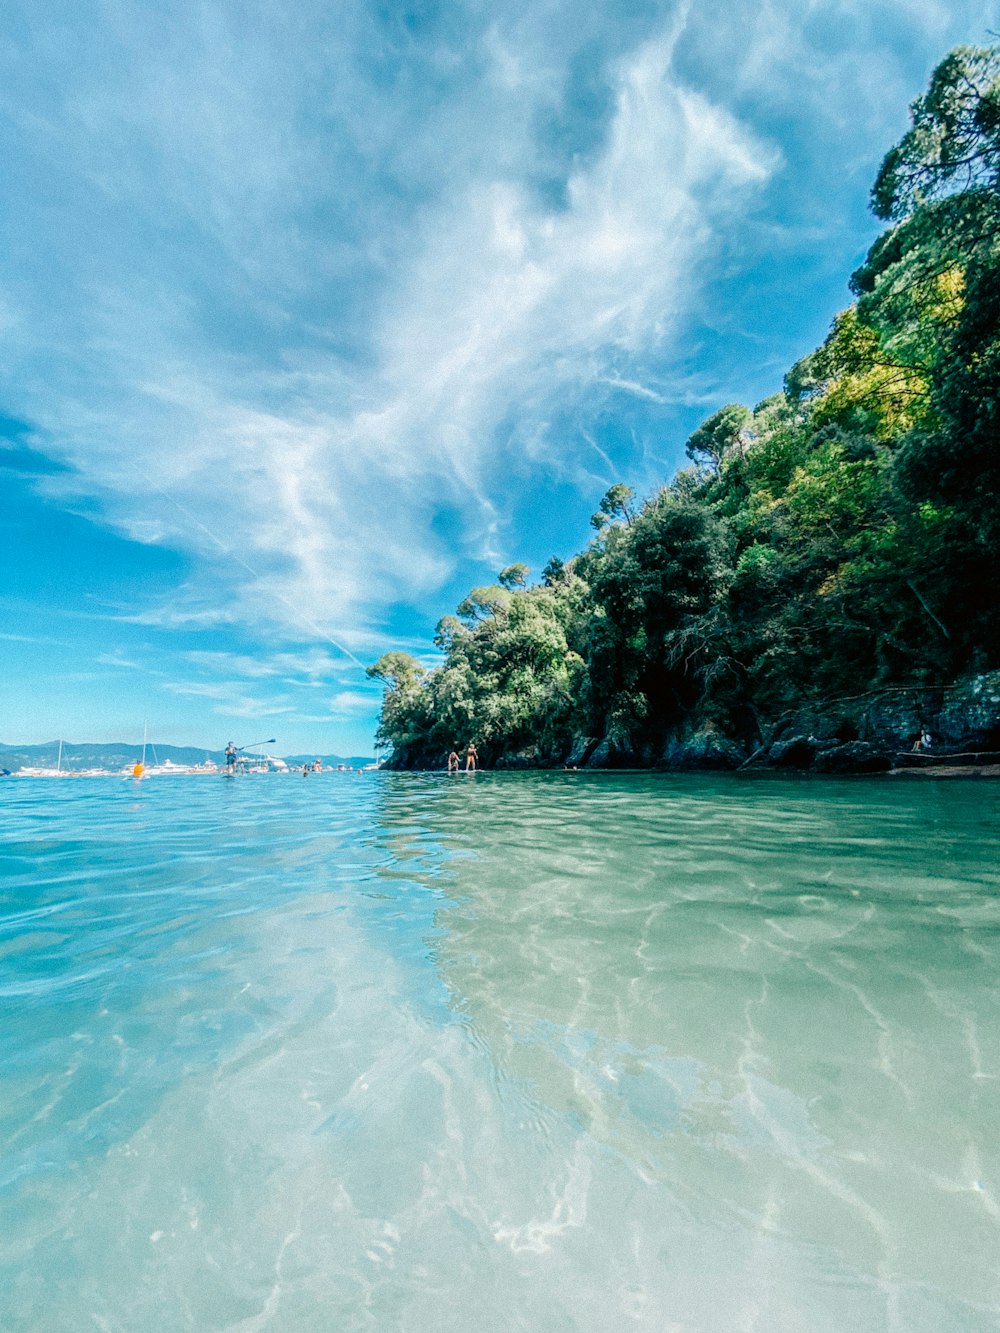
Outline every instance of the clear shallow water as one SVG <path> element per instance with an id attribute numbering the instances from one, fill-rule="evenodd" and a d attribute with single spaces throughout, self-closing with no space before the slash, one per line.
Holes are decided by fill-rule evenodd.
<path id="1" fill-rule="evenodd" d="M 13 781 L 0 786 L 0 1328 L 35 1332 L 405 1330 L 426 1333 L 644 1329 L 698 1333 L 978 1333 L 1000 1327 L 1000 875 L 996 855 L 1000 787 L 992 784 L 575 775 L 377 775 L 308 778 Z"/>

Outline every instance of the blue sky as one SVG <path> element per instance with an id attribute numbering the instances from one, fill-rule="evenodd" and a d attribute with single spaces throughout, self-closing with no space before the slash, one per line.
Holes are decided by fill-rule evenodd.
<path id="1" fill-rule="evenodd" d="M 516 558 L 535 568 L 581 548 L 598 498 L 618 479 L 648 494 L 682 464 L 685 437 L 716 406 L 775 392 L 787 367 L 821 340 L 876 229 L 865 205 L 874 172 L 939 58 L 957 42 L 985 43 L 1000 24 L 999 0 L 721 0 L 719 4 L 556 1 L 517 4 L 168 0 L 162 7 L 121 0 L 8 0 L 0 17 L 0 507 L 3 519 L 0 570 L 0 741 L 141 737 L 214 746 L 275 735 L 279 752 L 370 753 L 380 693 L 361 668 L 391 646 L 432 658 L 432 626 L 470 588 Z"/>

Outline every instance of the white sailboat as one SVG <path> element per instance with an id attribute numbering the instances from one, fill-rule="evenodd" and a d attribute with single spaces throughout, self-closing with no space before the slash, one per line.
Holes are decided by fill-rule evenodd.
<path id="1" fill-rule="evenodd" d="M 57 764 L 55 768 L 35 766 L 24 766 L 18 772 L 20 777 L 67 777 L 71 776 L 68 771 L 64 772 L 61 766 L 63 747 L 63 740 L 61 736 L 58 743 Z"/>
<path id="2" fill-rule="evenodd" d="M 168 758 L 160 762 L 155 744 L 148 739 L 148 723 L 144 722 L 143 744 L 141 759 L 131 770 L 132 777 L 137 780 L 153 777 L 201 774 L 214 774 L 219 771 L 218 766 L 207 755 L 203 763 L 196 764 L 178 763 Z M 146 764 L 147 749 L 152 755 L 152 763 Z"/>

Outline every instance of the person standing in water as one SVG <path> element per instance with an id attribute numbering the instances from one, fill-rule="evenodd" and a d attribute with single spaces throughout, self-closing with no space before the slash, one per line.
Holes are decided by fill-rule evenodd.
<path id="1" fill-rule="evenodd" d="M 227 772 L 231 773 L 235 772 L 236 761 L 237 757 L 237 750 L 233 742 L 229 741 L 226 746 L 225 753 Z"/>
<path id="2" fill-rule="evenodd" d="M 471 772 L 476 770 L 478 754 L 474 743 L 470 742 L 467 749 L 466 762 L 466 772 Z"/>
<path id="3" fill-rule="evenodd" d="M 458 772 L 460 767 L 460 759 L 458 753 L 453 749 L 448 757 L 447 764 L 447 769 L 449 773 Z"/>

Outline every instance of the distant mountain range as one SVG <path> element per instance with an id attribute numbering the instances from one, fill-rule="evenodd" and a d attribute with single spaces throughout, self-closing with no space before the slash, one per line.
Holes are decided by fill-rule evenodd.
<path id="1" fill-rule="evenodd" d="M 116 770 L 134 764 L 141 758 L 142 744 L 115 743 L 101 744 L 63 741 L 61 766 L 66 772 L 94 768 Z M 34 745 L 0 744 L 0 768 L 16 772 L 23 768 L 56 768 L 60 743 L 56 740 Z M 220 765 L 225 763 L 224 751 L 188 746 L 159 745 L 147 745 L 146 755 L 147 763 L 170 761 L 180 765 L 201 764 L 207 759 Z M 325 767 L 341 765 L 360 767 L 375 762 L 371 757 L 310 754 L 283 756 L 290 765 L 310 763 L 318 757 Z"/>

